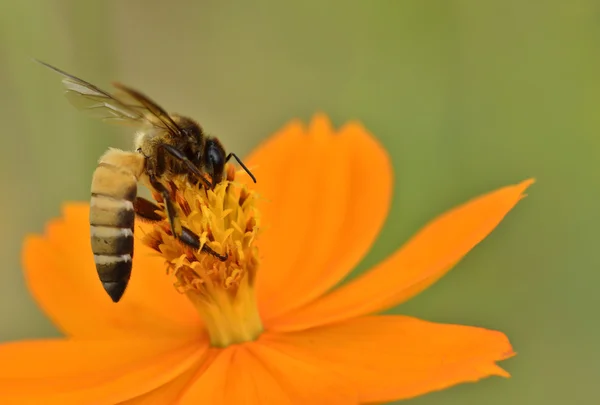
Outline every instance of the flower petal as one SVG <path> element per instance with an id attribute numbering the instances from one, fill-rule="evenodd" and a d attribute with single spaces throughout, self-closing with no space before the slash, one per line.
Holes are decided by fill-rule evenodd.
<path id="1" fill-rule="evenodd" d="M 409 398 L 449 387 L 459 383 L 475 381 L 493 375 L 508 377 L 508 373 L 494 363 L 514 355 L 511 345 L 502 333 L 479 328 L 456 325 L 437 324 L 403 316 L 370 316 L 299 332 L 281 334 L 267 333 L 262 339 L 263 343 L 276 350 L 290 353 L 310 364 L 316 364 L 347 379 L 358 392 L 361 403 L 384 402 Z"/>
<path id="2" fill-rule="evenodd" d="M 208 346 L 196 343 L 183 345 L 179 340 L 142 339 L 117 341 L 84 341 L 63 339 L 8 343 L 0 346 L 0 403 L 39 404 L 92 404 L 105 404 L 110 405 L 140 396 L 174 380 L 192 368 L 197 367 Z"/>
<path id="3" fill-rule="evenodd" d="M 249 352 L 243 345 L 238 346 L 231 346 L 218 353 L 214 361 L 188 389 L 177 404 L 184 405 L 193 405 L 201 403 L 220 405 L 236 405 L 240 404 L 253 405 L 280 405 L 293 404 L 282 389 L 279 384 Z"/>
<path id="4" fill-rule="evenodd" d="M 173 380 L 145 394 L 129 400 L 120 403 L 117 405 L 154 405 L 177 404 L 179 399 L 187 387 L 197 374 L 197 369 L 192 368 Z"/>
<path id="5" fill-rule="evenodd" d="M 237 351 L 233 359 L 230 373 L 228 374 L 227 403 L 232 405 L 253 403 L 259 405 L 292 405 L 294 402 L 283 389 L 280 383 L 275 378 L 253 354 L 249 350 L 246 346 L 240 346 Z M 252 398 L 254 402 L 248 402 L 248 398 Z"/>
<path id="6" fill-rule="evenodd" d="M 319 361 L 311 355 L 308 361 L 294 346 L 273 345 L 266 340 L 261 339 L 253 344 L 247 345 L 248 349 L 255 357 L 275 379 L 287 393 L 293 404 L 332 405 L 344 405 L 359 404 L 358 393 L 355 387 L 351 385 L 344 375 L 336 372 L 324 362 Z"/>
<path id="7" fill-rule="evenodd" d="M 89 241 L 89 204 L 71 203 L 64 206 L 64 217 L 49 223 L 46 236 L 31 236 L 26 239 L 23 253 L 24 267 L 29 288 L 39 305 L 60 329 L 70 337 L 97 339 L 121 336 L 140 336 L 152 331 L 153 336 L 168 336 L 195 335 L 202 332 L 200 320 L 185 297 L 176 292 L 166 275 L 163 260 L 136 239 L 131 282 L 123 298 L 118 304 L 114 304 L 103 289 L 97 275 Z M 137 228 L 136 233 L 143 232 L 143 228 Z"/>
<path id="8" fill-rule="evenodd" d="M 391 198 L 392 172 L 389 159 L 385 151 L 360 124 L 352 122 L 335 132 L 326 116 L 316 115 L 307 133 L 299 123 L 290 124 L 255 152 L 249 160 L 258 179 L 256 188 L 265 200 L 260 205 L 263 225 L 266 230 L 259 238 L 258 243 L 262 258 L 257 280 L 257 290 L 261 314 L 264 319 L 274 317 L 314 300 L 340 281 L 366 254 L 374 241 L 387 215 Z"/>
<path id="9" fill-rule="evenodd" d="M 220 405 L 237 405 L 242 403 L 249 405 L 274 405 L 297 404 L 326 405 L 345 405 L 358 404 L 355 390 L 343 379 L 329 369 L 324 369 L 317 364 L 307 362 L 300 358 L 293 357 L 286 353 L 271 348 L 266 344 L 259 342 L 252 342 L 244 345 L 231 346 L 215 352 L 216 357 L 207 369 L 201 373 L 197 381 L 191 384 L 179 400 L 178 405 L 195 405 L 201 403 Z"/>
<path id="10" fill-rule="evenodd" d="M 211 350 L 211 358 L 210 362 L 202 372 L 198 373 L 198 377 L 194 380 L 182 395 L 178 402 L 179 405 L 194 405 L 202 403 L 218 405 L 225 404 L 225 391 L 227 383 L 227 376 L 230 369 L 233 355 L 237 348 L 236 346 L 231 346 L 221 350 Z"/>
<path id="11" fill-rule="evenodd" d="M 425 227 L 398 251 L 364 275 L 314 302 L 265 325 L 276 330 L 299 330 L 335 322 L 387 309 L 405 301 L 422 291 L 439 279 L 492 231 L 523 196 L 524 190 L 532 184 L 534 180 L 528 180 L 519 184 L 502 188 L 473 200 L 442 215 Z"/>

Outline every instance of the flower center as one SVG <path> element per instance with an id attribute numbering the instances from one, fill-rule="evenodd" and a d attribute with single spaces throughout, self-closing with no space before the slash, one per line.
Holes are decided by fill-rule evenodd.
<path id="1" fill-rule="evenodd" d="M 227 179 L 210 190 L 190 184 L 185 177 L 174 177 L 168 186 L 182 225 L 200 237 L 200 249 L 194 249 L 174 237 L 167 219 L 160 222 L 147 234 L 143 236 L 143 242 L 157 251 L 166 259 L 169 274 L 174 278 L 174 287 L 189 298 L 204 320 L 213 346 L 223 347 L 256 339 L 264 331 L 256 302 L 254 283 L 258 266 L 258 251 L 254 244 L 258 231 L 258 211 L 255 206 L 256 194 L 235 180 L 235 171 L 232 165 L 227 165 Z"/>

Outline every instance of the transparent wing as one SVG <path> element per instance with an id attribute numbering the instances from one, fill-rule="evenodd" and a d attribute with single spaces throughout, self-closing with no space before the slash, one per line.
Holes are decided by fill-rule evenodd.
<path id="1" fill-rule="evenodd" d="M 166 129 L 173 134 L 180 134 L 181 130 L 164 109 L 146 96 L 139 92 L 120 83 L 112 83 L 120 91 L 119 95 L 121 99 L 129 101 L 127 105 L 128 107 L 133 108 L 139 111 L 143 111 L 145 118 L 155 126 Z"/>
<path id="2" fill-rule="evenodd" d="M 179 133 L 179 129 L 167 113 L 155 103 L 140 93 L 121 84 L 115 84 L 122 94 L 112 95 L 85 81 L 67 73 L 42 61 L 36 61 L 63 76 L 62 82 L 66 89 L 66 97 L 71 104 L 91 117 L 97 118 L 109 123 L 123 124 L 137 126 L 149 124 L 169 131 L 173 133 Z"/>

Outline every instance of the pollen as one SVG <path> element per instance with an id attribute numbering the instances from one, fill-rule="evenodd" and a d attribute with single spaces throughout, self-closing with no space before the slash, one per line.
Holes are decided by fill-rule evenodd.
<path id="1" fill-rule="evenodd" d="M 194 248 L 184 243 L 172 233 L 167 218 L 155 225 L 152 230 L 142 237 L 142 241 L 164 257 L 167 268 L 167 275 L 171 277 L 174 287 L 194 304 L 206 324 L 212 345 L 218 347 L 255 340 L 263 330 L 256 303 L 254 283 L 259 265 L 258 250 L 255 244 L 259 230 L 259 213 L 256 207 L 257 194 L 235 179 L 236 173 L 233 165 L 227 165 L 227 177 L 212 190 L 190 183 L 187 177 L 174 177 L 167 185 L 182 225 L 199 237 L 199 248 Z M 158 195 L 156 201 L 163 202 Z"/>

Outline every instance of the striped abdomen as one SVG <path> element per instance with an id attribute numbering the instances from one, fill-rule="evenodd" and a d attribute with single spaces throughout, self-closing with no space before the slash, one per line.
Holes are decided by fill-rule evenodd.
<path id="1" fill-rule="evenodd" d="M 131 274 L 134 245 L 133 233 L 135 220 L 134 203 L 137 193 L 137 183 L 144 166 L 144 157 L 138 154 L 111 149 L 101 158 L 100 162 L 93 175 L 91 191 L 90 218 L 91 244 L 93 254 L 98 275 L 104 288 L 114 302 L 119 302 L 127 286 Z"/>

